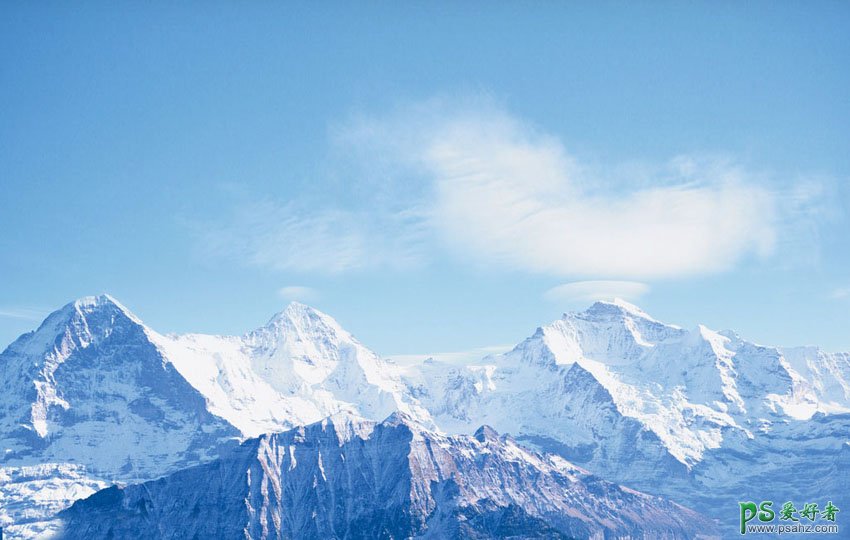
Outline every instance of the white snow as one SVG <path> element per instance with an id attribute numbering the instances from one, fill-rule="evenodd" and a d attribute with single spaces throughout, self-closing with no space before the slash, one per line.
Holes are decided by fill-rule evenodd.
<path id="1" fill-rule="evenodd" d="M 231 426 L 244 438 L 326 420 L 342 442 L 369 436 L 370 423 L 350 421 L 352 416 L 381 421 L 396 410 L 436 433 L 471 433 L 484 423 L 510 435 L 542 437 L 573 447 L 605 445 L 628 453 L 605 458 L 622 462 L 663 451 L 689 468 L 702 461 L 708 452 L 727 445 L 726 437 L 747 440 L 817 414 L 850 413 L 850 354 L 830 354 L 813 347 L 781 349 L 753 345 L 730 332 L 718 333 L 701 325 L 690 331 L 655 320 L 635 306 L 622 301 L 596 303 L 584 312 L 565 314 L 507 352 L 464 363 L 429 360 L 399 364 L 384 360 L 364 346 L 329 316 L 302 304 L 293 303 L 263 326 L 242 336 L 162 335 L 149 328 L 110 296 L 82 298 L 49 316 L 38 330 L 19 339 L 0 356 L 0 380 L 7 390 L 0 398 L 0 493 L 17 506 L 0 508 L 0 523 L 17 523 L 16 533 L 25 538 L 51 526 L 46 518 L 57 510 L 107 484 L 157 476 L 177 466 L 214 458 L 212 447 L 197 447 L 199 437 L 210 434 L 208 444 L 226 437 Z M 293 445 L 279 451 L 291 470 L 298 466 Z M 624 440 L 633 424 L 657 437 Z M 35 451 L 20 434 L 24 429 L 47 443 Z M 528 460 L 521 448 L 508 445 L 505 456 Z M 98 350 L 113 335 L 127 341 Z M 197 403 L 210 414 L 197 421 Z M 88 353 L 99 350 L 96 366 Z"/>

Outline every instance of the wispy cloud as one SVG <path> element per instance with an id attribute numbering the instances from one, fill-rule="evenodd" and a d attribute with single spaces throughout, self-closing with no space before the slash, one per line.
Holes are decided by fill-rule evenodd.
<path id="1" fill-rule="evenodd" d="M 330 196 L 309 202 L 264 200 L 242 204 L 223 222 L 206 226 L 202 235 L 208 250 L 254 265 L 283 271 L 339 273 L 378 267 L 408 268 L 448 252 L 461 261 L 558 276 L 644 280 L 728 271 L 747 258 L 764 258 L 773 254 L 785 233 L 786 203 L 776 188 L 768 189 L 762 178 L 729 160 L 699 156 L 679 156 L 660 164 L 643 166 L 639 171 L 616 165 L 601 171 L 572 156 L 557 137 L 539 131 L 487 100 L 436 100 L 396 110 L 382 117 L 359 116 L 337 126 L 332 137 L 339 187 L 352 197 Z M 816 190 L 809 190 L 794 199 L 797 215 L 812 215 L 804 209 L 815 207 Z"/>
<path id="2" fill-rule="evenodd" d="M 228 219 L 220 223 L 205 223 L 198 231 L 206 250 L 212 254 L 231 258 L 244 263 L 276 270 L 333 274 L 378 266 L 404 267 L 416 261 L 418 257 L 415 226 L 411 226 L 409 214 L 400 213 L 390 214 L 380 211 L 372 213 L 355 209 L 343 209 L 323 207 L 309 208 L 302 204 L 266 199 L 239 203 Z M 394 232 L 388 235 L 385 230 Z"/>
<path id="3" fill-rule="evenodd" d="M 841 300 L 845 299 L 850 298 L 850 287 L 840 287 L 833 290 L 830 295 L 831 298 L 837 300 Z"/>
<path id="4" fill-rule="evenodd" d="M 4 306 L 6 307 L 0 307 L 0 317 L 33 321 L 42 321 L 49 313 L 48 311 L 44 310 L 28 308 L 14 307 Z"/>
<path id="5" fill-rule="evenodd" d="M 635 301 L 650 291 L 650 286 L 642 282 L 630 281 L 604 280 L 591 280 L 567 283 L 551 288 L 544 293 L 544 298 L 555 303 L 572 302 L 590 302 L 602 300 L 611 300 L 618 298 L 631 301 Z"/>
<path id="6" fill-rule="evenodd" d="M 557 275 L 581 275 L 652 278 L 724 271 L 748 255 L 764 256 L 772 253 L 776 235 L 776 201 L 773 193 L 759 185 L 745 170 L 723 161 L 682 156 L 655 168 L 652 179 L 602 178 L 568 152 L 558 138 L 538 131 L 495 106 L 455 109 L 437 102 L 378 121 L 370 120 L 354 125 L 344 139 L 364 146 L 383 156 L 393 155 L 419 172 L 430 185 L 428 224 L 458 256 L 507 267 Z"/>
<path id="7" fill-rule="evenodd" d="M 282 287 L 278 291 L 279 296 L 285 300 L 290 301 L 310 301 L 315 300 L 318 296 L 318 292 L 314 289 L 310 287 L 304 286 L 291 285 Z"/>

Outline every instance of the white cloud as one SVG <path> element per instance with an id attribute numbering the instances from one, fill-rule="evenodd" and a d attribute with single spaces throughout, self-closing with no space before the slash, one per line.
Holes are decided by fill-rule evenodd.
<path id="1" fill-rule="evenodd" d="M 358 119 L 337 133 L 337 141 L 355 148 L 355 156 L 380 155 L 382 179 L 394 174 L 423 181 L 426 187 L 413 190 L 425 200 L 424 224 L 453 252 L 463 259 L 515 269 L 564 276 L 652 278 L 712 273 L 727 270 L 746 257 L 771 255 L 777 239 L 777 194 L 761 186 L 755 176 L 723 160 L 681 156 L 629 178 L 595 172 L 568 153 L 559 139 L 533 129 L 494 105 L 467 102 L 455 107 L 437 99 L 379 119 Z"/>
<path id="2" fill-rule="evenodd" d="M 304 286 L 291 285 L 283 287 L 278 290 L 278 294 L 285 300 L 292 301 L 296 300 L 299 301 L 309 301 L 314 300 L 319 296 L 316 290 L 310 287 Z"/>
<path id="3" fill-rule="evenodd" d="M 762 178 L 727 160 L 682 155 L 660 165 L 612 166 L 600 171 L 572 156 L 558 138 L 535 130 L 491 103 L 433 100 L 379 117 L 359 117 L 339 126 L 333 133 L 336 185 L 312 204 L 267 200 L 241 205 L 226 223 L 206 227 L 203 236 L 209 250 L 252 264 L 281 271 L 337 273 L 384 267 L 406 268 L 440 256 L 446 250 L 465 262 L 557 276 L 647 280 L 727 271 L 747 259 L 771 256 L 787 231 L 781 227 L 788 216 L 779 190 L 766 188 Z M 814 206 L 808 199 L 799 204 Z"/>
<path id="4" fill-rule="evenodd" d="M 621 277 L 661 277 L 724 271 L 749 254 L 769 255 L 775 242 L 773 194 L 749 181 L 742 171 L 712 163 L 679 159 L 665 173 L 679 173 L 674 182 L 630 190 L 624 181 L 617 190 L 594 190 L 604 183 L 587 174 L 555 138 L 534 133 L 508 116 L 498 116 L 486 121 L 453 118 L 425 145 L 424 160 L 433 175 L 436 193 L 431 223 L 457 252 L 469 254 L 513 268 L 559 275 L 585 275 Z"/>
<path id="5" fill-rule="evenodd" d="M 555 303 L 570 302 L 590 302 L 602 300 L 611 300 L 618 298 L 631 301 L 635 301 L 650 291 L 648 284 L 632 281 L 600 280 L 590 280 L 567 283 L 551 288 L 544 293 L 544 298 Z"/>

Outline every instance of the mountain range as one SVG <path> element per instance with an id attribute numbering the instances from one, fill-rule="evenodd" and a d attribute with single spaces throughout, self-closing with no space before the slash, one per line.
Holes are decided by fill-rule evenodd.
<path id="1" fill-rule="evenodd" d="M 182 537 L 172 529 L 191 523 L 200 539 L 212 531 L 244 531 L 248 538 L 354 536 L 351 531 L 370 531 L 394 538 L 421 535 L 480 537 L 520 535 L 525 529 L 537 537 L 693 537 L 696 530 L 711 535 L 714 519 L 727 532 L 737 528 L 739 500 L 831 500 L 839 507 L 849 501 L 844 488 L 850 476 L 850 355 L 811 348 L 766 347 L 701 326 L 688 330 L 658 321 L 626 301 L 600 302 L 540 328 L 510 351 L 460 365 L 431 360 L 402 366 L 369 350 L 328 315 L 294 302 L 263 326 L 242 336 L 164 335 L 150 329 L 115 299 L 105 295 L 80 299 L 51 314 L 36 331 L 23 335 L 0 355 L 0 524 L 11 537 L 37 537 L 63 530 L 68 537 L 107 538 L 110 524 L 124 524 L 111 532 L 124 538 L 160 526 L 161 537 Z M 217 504 L 228 509 L 217 522 L 210 517 Z M 193 493 L 177 505 L 175 493 Z"/>
<path id="2" fill-rule="evenodd" d="M 251 439 L 220 459 L 141 484 L 108 488 L 60 513 L 64 522 L 63 539 L 142 538 L 153 529 L 163 538 L 293 538 L 316 539 L 345 538 L 603 538 L 702 538 L 715 529 L 713 521 L 664 499 L 643 494 L 598 479 L 557 456 L 534 453 L 488 428 L 481 428 L 472 436 L 446 436 L 429 431 L 402 413 L 395 413 L 383 422 L 353 420 L 346 414 L 332 416 L 318 423 Z"/>

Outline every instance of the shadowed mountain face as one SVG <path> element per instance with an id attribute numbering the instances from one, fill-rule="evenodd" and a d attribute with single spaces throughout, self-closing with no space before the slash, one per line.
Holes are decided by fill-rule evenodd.
<path id="1" fill-rule="evenodd" d="M 558 457 L 531 452 L 488 428 L 480 428 L 474 436 L 444 436 L 428 431 L 404 415 L 396 414 L 381 423 L 336 416 L 317 424 L 249 440 L 223 458 L 143 484 L 109 488 L 79 502 L 60 514 L 66 525 L 60 538 L 75 539 L 122 538 L 410 538 L 697 538 L 714 533 L 714 522 L 663 499 L 642 494 L 598 479 Z"/>
<path id="2" fill-rule="evenodd" d="M 119 470 L 144 476 L 152 471 L 160 471 L 163 462 L 179 466 L 195 462 L 221 441 L 238 436 L 237 430 L 207 410 L 205 397 L 188 383 L 150 340 L 147 330 L 137 319 L 109 297 L 104 296 L 76 302 L 51 315 L 36 332 L 22 336 L 0 356 L 0 379 L 8 383 L 7 392 L 0 399 L 3 408 L 1 437 L 5 448 L 4 463 L 27 465 L 72 458 L 96 474 Z M 144 441 L 156 449 L 156 456 L 138 455 L 136 442 Z M 151 463 L 148 457 L 155 457 L 158 463 Z"/>
<path id="3" fill-rule="evenodd" d="M 27 536 L 43 533 L 41 521 L 73 501 L 117 480 L 147 479 L 216 457 L 221 449 L 235 445 L 240 432 L 207 409 L 205 397 L 183 378 L 149 338 L 148 330 L 133 315 L 108 296 L 78 300 L 53 313 L 36 331 L 20 337 L 0 355 L 0 468 L 0 526 L 6 526 L 6 534 Z"/>

